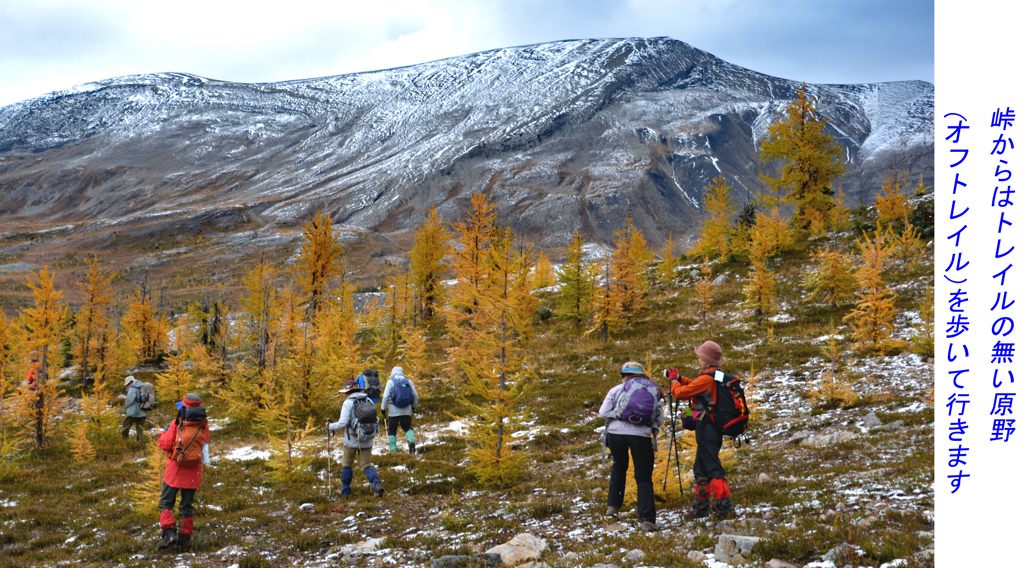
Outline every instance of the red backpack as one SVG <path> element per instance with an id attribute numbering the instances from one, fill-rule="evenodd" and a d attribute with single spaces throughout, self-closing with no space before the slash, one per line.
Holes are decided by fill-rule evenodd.
<path id="1" fill-rule="evenodd" d="M 749 421 L 750 412 L 746 402 L 744 393 L 740 379 L 716 369 L 713 375 L 716 390 L 716 401 L 710 413 L 711 422 L 716 425 L 723 435 L 737 436 L 743 433 Z"/>

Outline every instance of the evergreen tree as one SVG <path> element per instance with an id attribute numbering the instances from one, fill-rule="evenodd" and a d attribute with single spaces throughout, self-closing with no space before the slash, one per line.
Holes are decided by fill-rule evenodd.
<path id="1" fill-rule="evenodd" d="M 577 231 L 564 251 L 567 260 L 556 270 L 557 279 L 560 285 L 556 298 L 557 311 L 571 319 L 575 330 L 579 331 L 581 324 L 589 319 L 595 291 L 595 276 L 593 266 L 584 259 L 583 242 L 581 237 Z"/>
<path id="2" fill-rule="evenodd" d="M 690 253 L 705 256 L 716 256 L 723 260 L 730 251 L 731 224 L 730 220 L 737 207 L 732 204 L 730 193 L 731 189 L 723 175 L 718 175 L 705 189 L 702 201 L 702 206 L 709 216 L 702 224 L 699 239 Z"/>
<path id="3" fill-rule="evenodd" d="M 761 145 L 761 158 L 767 163 L 782 162 L 778 177 L 762 176 L 763 181 L 780 195 L 782 201 L 796 206 L 801 227 L 807 227 L 813 219 L 830 220 L 835 181 L 845 174 L 842 150 L 824 130 L 828 119 L 816 112 L 816 102 L 813 96 L 808 96 L 805 84 L 787 109 L 785 118 L 767 128 L 769 136 Z"/>
<path id="4" fill-rule="evenodd" d="M 435 207 L 431 207 L 423 225 L 417 230 L 414 245 L 410 253 L 410 270 L 414 295 L 417 300 L 416 317 L 420 320 L 428 320 L 433 317 L 438 307 L 443 304 L 444 287 L 441 283 L 441 277 L 447 269 L 445 260 L 452 250 L 449 241 L 451 236 L 442 221 Z"/>

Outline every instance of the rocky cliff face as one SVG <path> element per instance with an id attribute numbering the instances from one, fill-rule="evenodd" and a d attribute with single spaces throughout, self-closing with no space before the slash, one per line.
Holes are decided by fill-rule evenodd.
<path id="1" fill-rule="evenodd" d="M 388 233 L 416 229 L 430 206 L 437 206 L 447 220 L 459 216 L 472 192 L 487 191 L 498 205 L 501 221 L 551 246 L 560 246 L 576 229 L 595 240 L 607 240 L 630 216 L 651 240 L 690 233 L 699 219 L 703 188 L 720 173 L 726 176 L 741 201 L 759 190 L 759 143 L 802 85 L 737 67 L 679 41 L 659 38 L 568 41 L 496 50 L 397 69 L 271 84 L 237 84 L 172 73 L 123 77 L 90 84 L 0 108 L 0 219 L 94 224 L 160 217 L 194 217 L 241 210 L 269 221 L 290 221 L 321 208 L 332 211 L 339 222 Z M 922 81 L 863 85 L 807 85 L 848 158 L 844 190 L 853 203 L 876 191 L 887 167 L 899 166 L 932 179 L 933 86 Z"/>

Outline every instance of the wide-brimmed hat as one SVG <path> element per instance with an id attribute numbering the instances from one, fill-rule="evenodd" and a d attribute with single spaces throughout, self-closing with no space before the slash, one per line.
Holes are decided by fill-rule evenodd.
<path id="1" fill-rule="evenodd" d="M 345 394 L 350 394 L 354 392 L 361 391 L 362 389 L 359 384 L 355 379 L 346 381 L 341 392 Z"/>
<path id="2" fill-rule="evenodd" d="M 126 386 L 129 385 L 136 380 L 134 376 L 129 376 L 125 378 L 125 383 L 124 383 Z"/>
<path id="3" fill-rule="evenodd" d="M 721 347 L 715 342 L 709 340 L 704 342 L 702 345 L 694 350 L 698 357 L 714 367 L 719 367 L 721 363 L 722 351 Z"/>
<path id="4" fill-rule="evenodd" d="M 631 361 L 624 364 L 621 370 L 619 371 L 620 375 L 646 375 L 640 363 Z"/>

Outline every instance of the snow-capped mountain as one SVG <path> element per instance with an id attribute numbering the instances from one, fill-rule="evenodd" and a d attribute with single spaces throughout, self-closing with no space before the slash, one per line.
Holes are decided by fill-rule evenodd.
<path id="1" fill-rule="evenodd" d="M 567 41 L 495 50 L 396 69 L 270 84 L 230 83 L 177 73 L 128 76 L 96 82 L 0 108 L 0 218 L 84 222 L 131 217 L 192 216 L 243 209 L 272 221 L 289 221 L 320 208 L 332 211 L 339 222 L 384 231 L 406 231 L 418 226 L 430 206 L 437 206 L 446 220 L 458 217 L 473 192 L 489 192 L 504 223 L 558 246 L 577 228 L 591 239 L 608 239 L 630 217 L 652 240 L 688 234 L 699 219 L 702 190 L 719 172 L 725 175 L 741 201 L 759 190 L 759 143 L 801 87 L 801 83 L 767 76 L 728 63 L 684 43 L 666 38 Z M 876 192 L 887 168 L 900 167 L 932 179 L 934 89 L 930 83 L 914 81 L 861 85 L 807 85 L 849 159 L 843 188 L 851 201 Z"/>

